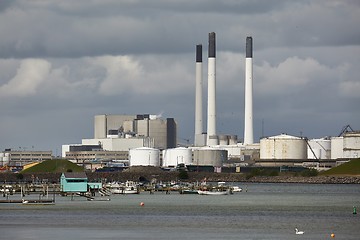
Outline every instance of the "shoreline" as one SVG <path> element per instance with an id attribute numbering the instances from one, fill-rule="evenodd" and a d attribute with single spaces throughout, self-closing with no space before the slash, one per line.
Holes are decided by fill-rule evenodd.
<path id="1" fill-rule="evenodd" d="M 205 180 L 209 182 L 218 182 L 222 181 L 229 182 L 269 183 L 295 183 L 318 184 L 360 184 L 360 176 L 346 176 L 342 175 L 324 176 L 320 175 L 311 177 L 295 176 L 289 174 L 276 176 L 254 176 L 247 179 L 246 174 L 240 173 L 220 173 L 198 172 L 188 172 L 186 180 L 179 178 L 179 172 L 168 172 L 157 169 L 140 169 L 136 171 L 110 172 L 86 172 L 89 182 L 99 182 L 103 181 L 107 182 L 111 182 L 115 181 L 124 182 L 128 180 L 137 181 L 159 181 L 168 182 L 172 181 L 195 182 L 200 182 Z M 28 173 L 24 174 L 14 173 L 0 173 L 0 184 L 22 182 L 38 182 L 59 183 L 61 173 Z"/>

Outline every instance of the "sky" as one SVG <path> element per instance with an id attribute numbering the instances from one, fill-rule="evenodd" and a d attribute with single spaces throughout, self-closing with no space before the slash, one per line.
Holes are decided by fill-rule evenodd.
<path id="1" fill-rule="evenodd" d="M 94 137 L 94 116 L 101 114 L 157 114 L 165 118 L 174 118 L 178 123 L 178 142 L 194 141 L 195 84 L 195 48 L 197 44 L 203 44 L 204 117 L 206 121 L 207 83 L 207 49 L 209 32 L 216 32 L 216 54 L 217 134 L 235 134 L 243 140 L 244 118 L 245 42 L 247 36 L 253 36 L 254 139 L 257 143 L 261 137 L 277 135 L 283 133 L 311 138 L 339 135 L 343 127 L 349 124 L 355 131 L 360 129 L 360 0 L 313 0 L 291 1 L 269 0 L 154 0 L 150 1 L 130 0 L 0 0 L 0 152 L 6 148 L 36 150 L 52 150 L 55 155 L 60 154 L 62 144 L 81 143 L 81 139 Z"/>

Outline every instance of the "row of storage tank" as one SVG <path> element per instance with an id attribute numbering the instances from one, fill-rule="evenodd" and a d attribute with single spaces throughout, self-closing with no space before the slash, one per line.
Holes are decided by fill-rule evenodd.
<path id="1" fill-rule="evenodd" d="M 192 165 L 221 167 L 223 162 L 227 160 L 227 151 L 223 150 L 208 148 L 194 149 L 194 150 L 187 148 L 179 148 L 169 149 L 163 150 L 163 159 L 161 164 L 160 161 L 160 150 L 152 148 L 141 147 L 143 148 L 130 149 L 129 154 L 130 166 L 154 166 L 175 167 L 179 164 Z"/>
<path id="2" fill-rule="evenodd" d="M 314 139 L 309 140 L 305 138 L 291 136 L 289 135 L 283 134 L 271 137 L 263 138 L 260 141 L 260 158 L 263 159 L 328 159 L 351 158 L 356 158 L 360 157 L 359 153 L 360 151 L 360 132 L 349 132 L 340 137 L 337 137 Z"/>
<path id="3" fill-rule="evenodd" d="M 308 140 L 305 138 L 292 136 L 285 134 L 260 139 L 260 159 L 281 159 L 285 160 L 298 159 L 328 159 L 351 158 L 356 158 L 360 157 L 360 132 L 347 133 L 342 137 L 338 137 L 315 139 Z M 163 157 L 160 164 L 160 150 L 151 148 L 141 148 L 131 149 L 129 153 L 130 166 L 165 166 L 163 167 L 176 166 L 182 163 L 186 165 L 210 166 L 221 167 L 223 162 L 228 159 L 228 154 L 227 150 L 202 147 L 197 149 L 181 148 L 167 149 L 163 151 Z"/>

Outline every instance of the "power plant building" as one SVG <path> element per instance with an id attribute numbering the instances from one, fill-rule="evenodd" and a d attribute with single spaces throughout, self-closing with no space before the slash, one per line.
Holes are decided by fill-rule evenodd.
<path id="1" fill-rule="evenodd" d="M 161 149 L 174 148 L 177 144 L 177 124 L 173 118 L 162 119 L 156 115 L 143 114 L 139 115 L 99 115 L 95 116 L 94 139 L 118 138 L 129 139 L 135 138 L 132 142 L 137 142 L 141 139 L 151 139 L 149 140 L 142 140 L 147 142 L 136 146 L 137 147 L 147 146 Z M 114 147 L 124 146 L 121 141 L 117 141 L 110 143 L 113 147 L 112 150 L 119 150 Z M 134 144 L 130 144 L 129 148 L 135 147 Z M 128 141 L 126 139 L 122 142 Z"/>

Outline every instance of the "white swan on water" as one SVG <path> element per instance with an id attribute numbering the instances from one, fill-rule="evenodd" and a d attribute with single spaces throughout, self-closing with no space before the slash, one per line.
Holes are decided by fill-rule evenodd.
<path id="1" fill-rule="evenodd" d="M 301 235 L 304 234 L 304 231 L 300 231 L 296 228 L 295 227 L 295 232 L 297 235 Z"/>

